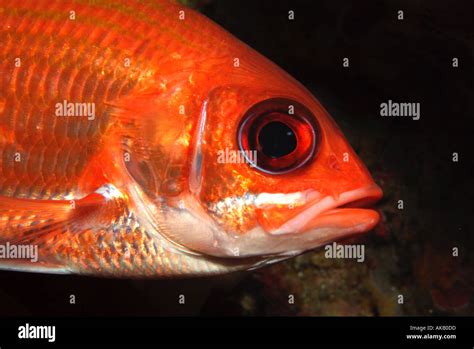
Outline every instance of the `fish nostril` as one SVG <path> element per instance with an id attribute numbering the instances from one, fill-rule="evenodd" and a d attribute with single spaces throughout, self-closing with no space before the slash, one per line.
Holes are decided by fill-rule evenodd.
<path id="1" fill-rule="evenodd" d="M 329 168 L 335 170 L 339 171 L 341 170 L 341 166 L 340 166 L 339 162 L 334 154 L 332 154 L 328 156 L 327 163 Z"/>

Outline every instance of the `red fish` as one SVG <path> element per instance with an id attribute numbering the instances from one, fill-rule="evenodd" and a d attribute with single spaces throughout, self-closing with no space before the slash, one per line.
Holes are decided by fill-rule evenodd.
<path id="1" fill-rule="evenodd" d="M 170 1 L 32 0 L 16 1 L 0 0 L 0 265 L 2 269 L 131 277 L 136 276 L 158 277 L 213 274 L 258 267 L 293 256 L 335 240 L 370 230 L 378 221 L 378 213 L 364 207 L 378 200 L 382 193 L 323 106 L 309 91 L 274 64 L 195 11 Z"/>

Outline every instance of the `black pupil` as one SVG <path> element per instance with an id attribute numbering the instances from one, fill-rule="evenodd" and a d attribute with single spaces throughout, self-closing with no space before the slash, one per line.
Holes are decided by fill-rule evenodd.
<path id="1" fill-rule="evenodd" d="M 284 123 L 276 121 L 275 122 L 271 122 L 262 127 L 258 135 L 258 141 L 262 149 L 261 150 L 266 156 L 276 158 L 284 156 L 289 154 L 296 149 L 297 141 L 296 137 L 292 129 Z"/>

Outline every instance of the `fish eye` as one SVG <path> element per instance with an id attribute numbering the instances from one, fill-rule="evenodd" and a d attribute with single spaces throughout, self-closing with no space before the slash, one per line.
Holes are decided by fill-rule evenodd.
<path id="1" fill-rule="evenodd" d="M 317 147 L 317 137 L 319 137 L 319 130 L 316 118 L 305 106 L 293 100 L 282 98 L 272 98 L 260 102 L 252 106 L 243 116 L 238 129 L 238 144 L 248 163 L 260 171 L 271 174 L 280 174 L 290 172 L 305 165 L 314 157 Z"/>

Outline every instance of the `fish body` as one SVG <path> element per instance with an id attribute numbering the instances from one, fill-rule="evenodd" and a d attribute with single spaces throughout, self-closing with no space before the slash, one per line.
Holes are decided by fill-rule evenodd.
<path id="1" fill-rule="evenodd" d="M 0 246 L 38 248 L 37 261 L 7 257 L 0 248 L 1 269 L 127 277 L 166 277 L 212 274 L 254 268 L 292 256 L 346 236 L 367 231 L 377 223 L 378 213 L 358 206 L 376 201 L 381 192 L 328 113 L 306 89 L 274 64 L 195 11 L 170 1 L 62 1 L 28 0 L 20 2 L 0 1 Z M 276 144 L 276 136 L 285 140 Z"/>

